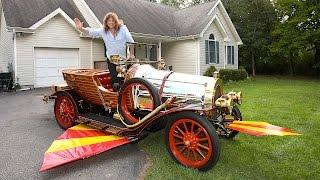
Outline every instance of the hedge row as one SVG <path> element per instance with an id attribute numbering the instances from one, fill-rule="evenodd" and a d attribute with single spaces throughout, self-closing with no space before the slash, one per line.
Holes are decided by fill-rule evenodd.
<path id="1" fill-rule="evenodd" d="M 219 71 L 220 77 L 223 81 L 238 81 L 242 80 L 247 79 L 248 75 L 248 74 L 244 68 L 240 68 L 238 69 L 222 69 Z M 212 77 L 214 71 L 216 71 L 216 68 L 214 66 L 210 66 L 212 67 L 208 68 L 204 74 L 204 76 L 208 76 Z"/>
<path id="2" fill-rule="evenodd" d="M 217 71 L 216 67 L 215 66 L 211 66 L 205 71 L 204 76 L 212 77 L 215 71 Z"/>
<path id="3" fill-rule="evenodd" d="M 245 69 L 222 69 L 219 71 L 220 77 L 221 79 L 225 81 L 238 81 L 247 79 L 248 75 L 248 74 Z"/>

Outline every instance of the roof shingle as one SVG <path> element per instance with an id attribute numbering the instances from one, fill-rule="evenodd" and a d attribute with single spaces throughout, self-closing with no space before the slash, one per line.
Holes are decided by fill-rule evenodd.
<path id="1" fill-rule="evenodd" d="M 7 25 L 7 26 L 11 27 L 15 27 L 28 28 L 60 7 L 70 18 L 78 17 L 84 19 L 82 15 L 72 0 L 2 0 L 3 9 Z M 85 22 L 86 26 L 88 24 Z"/>
<path id="2" fill-rule="evenodd" d="M 178 9 L 173 7 L 163 5 L 149 2 L 144 0 L 85 0 L 88 5 L 92 10 L 100 21 L 102 23 L 103 18 L 107 12 L 115 12 L 124 22 L 128 27 L 130 31 L 137 33 L 168 36 L 174 37 L 178 37 L 192 35 L 196 35 L 200 33 L 205 27 L 212 17 L 207 15 L 217 1 L 218 0 L 214 0 L 210 2 L 182 9 Z"/>
<path id="3" fill-rule="evenodd" d="M 196 35 L 200 34 L 212 17 L 207 14 L 212 8 L 217 1 L 217 0 L 183 9 L 180 9 L 143 0 L 84 0 L 88 5 L 99 20 L 102 23 L 104 17 L 107 12 L 115 12 L 125 23 L 131 32 L 154 35 L 168 36 L 173 37 L 179 37 L 183 36 Z M 85 20 L 81 13 L 72 0 L 2 0 L 3 8 L 7 24 L 7 26 L 14 27 L 28 28 L 55 10 L 61 8 L 71 19 L 77 17 L 83 21 Z M 85 26 L 89 24 L 85 22 Z"/>

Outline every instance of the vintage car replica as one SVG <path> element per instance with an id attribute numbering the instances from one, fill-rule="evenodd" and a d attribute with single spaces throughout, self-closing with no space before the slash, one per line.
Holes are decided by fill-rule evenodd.
<path id="1" fill-rule="evenodd" d="M 235 137 L 239 131 L 229 129 L 228 125 L 234 121 L 241 121 L 242 117 L 238 107 L 241 102 L 241 93 L 232 92 L 225 94 L 223 90 L 223 85 L 218 73 L 215 73 L 213 77 L 208 77 L 179 73 L 163 70 L 164 64 L 162 60 L 158 64 L 158 68 L 154 67 L 149 63 L 123 59 L 118 56 L 112 56 L 111 62 L 117 64 L 119 84 L 111 84 L 111 74 L 106 70 L 82 69 L 67 69 L 62 72 L 67 85 L 52 85 L 53 94 L 45 98 L 55 100 L 54 109 L 56 120 L 61 128 L 67 129 L 79 123 L 116 135 L 125 136 L 132 141 L 136 141 L 143 137 L 145 131 L 154 131 L 165 128 L 165 141 L 169 153 L 175 161 L 185 166 L 205 171 L 212 168 L 218 162 L 220 151 L 219 136 L 229 139 Z"/>

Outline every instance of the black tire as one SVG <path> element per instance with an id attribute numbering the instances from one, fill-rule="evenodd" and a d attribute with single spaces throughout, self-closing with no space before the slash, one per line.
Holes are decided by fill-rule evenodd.
<path id="1" fill-rule="evenodd" d="M 234 106 L 232 112 L 232 114 L 231 115 L 235 117 L 235 119 L 236 117 L 238 121 L 242 121 L 242 115 L 238 107 L 236 106 Z M 230 135 L 224 136 L 226 139 L 233 139 L 237 134 L 238 136 L 239 131 L 234 130 L 230 130 L 232 131 L 228 134 Z"/>
<path id="2" fill-rule="evenodd" d="M 128 124 L 135 124 L 129 120 L 127 115 L 122 108 L 123 107 L 122 100 L 124 93 L 125 92 L 123 92 L 126 87 L 132 84 L 137 84 L 135 83 L 141 84 L 148 89 L 149 92 L 153 99 L 154 107 L 154 109 L 161 105 L 161 102 L 160 97 L 158 91 L 158 89 L 149 82 L 147 80 L 140 78 L 133 78 L 131 79 L 126 81 L 121 88 L 119 93 L 118 102 L 118 109 L 120 114 L 124 117 L 124 121 Z M 158 123 L 155 123 L 157 124 L 153 124 L 152 126 L 156 127 L 162 124 Z"/>
<path id="3" fill-rule="evenodd" d="M 215 166 L 219 159 L 220 153 L 220 149 L 219 138 L 214 127 L 208 120 L 201 116 L 193 112 L 188 111 L 186 112 L 180 112 L 170 115 L 169 116 L 169 121 L 167 124 L 165 131 L 165 140 L 167 149 L 171 157 L 178 163 L 186 167 L 197 169 L 201 171 L 205 171 L 209 170 Z M 199 124 L 205 129 L 209 136 L 211 141 L 211 145 L 212 151 L 211 155 L 206 163 L 198 167 L 194 167 L 186 165 L 179 161 L 179 160 L 176 156 L 177 153 L 173 153 L 171 148 L 170 147 L 169 136 L 171 136 L 170 134 L 170 130 L 175 123 L 177 121 L 182 119 L 191 119 Z"/>
<path id="4" fill-rule="evenodd" d="M 77 105 L 73 97 L 70 93 L 63 91 L 57 93 L 57 98 L 55 99 L 54 110 L 56 121 L 59 126 L 63 129 L 65 130 L 77 124 L 75 121 L 78 117 L 79 113 Z M 73 115 L 72 120 L 71 122 L 67 124 L 63 124 L 61 117 L 60 110 L 60 105 L 59 101 L 60 102 L 62 98 L 69 100 L 73 107 L 74 113 L 74 117 Z"/>

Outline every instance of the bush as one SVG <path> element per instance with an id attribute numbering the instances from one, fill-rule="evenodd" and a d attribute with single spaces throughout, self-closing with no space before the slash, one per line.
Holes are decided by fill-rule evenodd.
<path id="1" fill-rule="evenodd" d="M 237 81 L 246 79 L 248 76 L 248 74 L 245 69 L 241 68 L 242 69 L 222 69 L 219 71 L 220 77 L 223 81 Z"/>
<path id="2" fill-rule="evenodd" d="M 217 71 L 216 67 L 212 65 L 213 66 L 211 66 L 207 69 L 203 75 L 206 76 L 212 77 L 214 72 Z"/>

